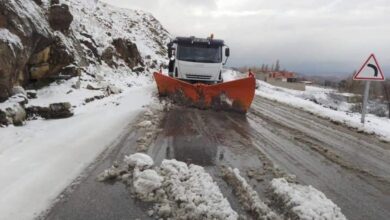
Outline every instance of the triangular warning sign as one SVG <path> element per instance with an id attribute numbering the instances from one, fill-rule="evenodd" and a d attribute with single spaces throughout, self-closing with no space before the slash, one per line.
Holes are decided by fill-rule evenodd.
<path id="1" fill-rule="evenodd" d="M 367 80 L 384 81 L 385 79 L 384 75 L 374 54 L 371 54 L 367 60 L 360 69 L 353 77 L 354 80 Z"/>

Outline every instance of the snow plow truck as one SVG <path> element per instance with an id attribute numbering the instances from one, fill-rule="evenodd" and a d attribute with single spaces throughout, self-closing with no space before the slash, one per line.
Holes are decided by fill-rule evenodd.
<path id="1" fill-rule="evenodd" d="M 247 112 L 254 98 L 256 83 L 255 77 L 250 71 L 247 77 L 227 82 L 223 82 L 222 72 L 230 54 L 230 49 L 225 44 L 223 40 L 215 39 L 212 34 L 209 38 L 183 37 L 177 37 L 168 44 L 168 55 L 169 61 L 168 70 L 168 74 L 164 74 L 162 71 L 154 73 L 154 78 L 156 82 L 158 90 L 160 96 L 167 96 L 177 103 L 202 109 L 230 110 L 243 113 Z"/>

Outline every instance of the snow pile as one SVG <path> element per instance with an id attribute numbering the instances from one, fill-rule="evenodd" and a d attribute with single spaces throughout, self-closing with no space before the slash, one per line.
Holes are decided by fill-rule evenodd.
<path id="1" fill-rule="evenodd" d="M 223 82 L 233 81 L 234 80 L 247 77 L 247 74 L 244 74 L 238 71 L 237 71 L 230 69 L 223 69 L 222 76 Z"/>
<path id="2" fill-rule="evenodd" d="M 124 162 L 130 167 L 137 168 L 141 170 L 143 170 L 152 167 L 154 163 L 153 159 L 149 156 L 145 154 L 141 153 L 136 153 L 129 156 L 125 156 Z"/>
<path id="3" fill-rule="evenodd" d="M 330 200 L 321 192 L 317 190 L 311 186 L 304 186 L 287 182 L 284 178 L 277 179 L 273 179 L 271 182 L 271 188 L 273 192 L 277 199 L 284 203 L 286 215 L 294 219 L 297 217 L 303 220 L 344 220 L 347 218 L 341 213 L 341 209 Z"/>
<path id="4" fill-rule="evenodd" d="M 224 198 L 217 184 L 213 180 L 212 178 L 202 167 L 192 164 L 188 166 L 185 163 L 174 160 L 164 160 L 161 165 L 161 172 L 164 177 L 165 190 L 169 201 L 170 199 L 170 205 L 174 207 L 174 211 L 173 216 L 175 219 L 181 216 L 187 216 L 183 219 L 237 219 L 238 217 L 236 212 L 232 210 L 229 203 L 226 198 Z"/>
<path id="5" fill-rule="evenodd" d="M 390 141 L 390 119 L 378 117 L 374 115 L 370 114 L 366 114 L 366 121 L 365 125 L 361 124 L 360 120 L 362 115 L 359 113 L 354 113 L 331 109 L 311 101 L 307 99 L 302 94 L 313 93 L 313 91 L 317 91 L 317 98 L 327 91 L 324 89 L 313 87 L 306 87 L 308 88 L 307 92 L 302 92 L 273 86 L 265 82 L 257 80 L 261 84 L 255 94 L 268 99 L 273 100 L 290 105 L 294 107 L 300 108 L 304 110 L 312 113 L 321 117 L 329 119 L 333 121 L 339 122 L 351 127 L 370 134 L 376 134 L 382 139 L 386 141 Z"/>
<path id="6" fill-rule="evenodd" d="M 152 126 L 153 124 L 151 121 L 147 120 L 140 122 L 137 126 L 137 127 L 142 128 L 147 128 Z"/>
<path id="7" fill-rule="evenodd" d="M 240 174 L 239 170 L 236 168 L 232 169 L 231 167 L 226 167 L 228 168 L 223 168 L 223 172 L 224 178 L 230 186 L 231 185 L 234 189 L 235 193 L 238 197 L 245 210 L 249 211 L 255 215 L 256 219 L 282 219 L 278 215 L 273 212 L 259 197 L 257 193 L 247 182 Z"/>
<path id="8" fill-rule="evenodd" d="M 121 170 L 117 168 L 119 167 L 117 165 L 113 165 L 111 168 L 107 169 L 98 176 L 97 179 L 98 181 L 102 181 L 113 180 L 117 178 L 121 173 Z"/>
<path id="9" fill-rule="evenodd" d="M 147 169 L 143 171 L 141 171 L 136 167 L 133 174 L 134 179 L 133 184 L 135 191 L 140 198 L 146 200 L 153 200 L 153 196 L 154 196 L 153 192 L 161 187 L 163 179 L 156 171 L 151 169 Z"/>
<path id="10" fill-rule="evenodd" d="M 116 173 L 116 177 L 107 179 L 111 179 L 122 180 L 125 184 L 129 185 L 131 191 L 140 199 L 144 201 L 152 201 L 157 203 L 151 211 L 151 215 L 158 215 L 155 217 L 178 219 L 218 219 L 223 220 L 228 219 L 238 219 L 238 215 L 231 207 L 228 201 L 221 192 L 218 186 L 204 168 L 193 164 L 189 165 L 185 163 L 174 160 L 163 160 L 161 166 L 142 170 L 140 167 L 147 168 L 142 164 L 153 165 L 153 161 L 147 154 L 137 153 L 124 158 L 127 166 L 126 170 L 117 172 L 111 168 L 100 174 L 98 178 L 108 173 Z"/>

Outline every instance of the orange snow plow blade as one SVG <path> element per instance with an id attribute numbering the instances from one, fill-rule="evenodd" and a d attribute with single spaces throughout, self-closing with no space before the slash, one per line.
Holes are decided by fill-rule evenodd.
<path id="1" fill-rule="evenodd" d="M 253 74 L 249 74 L 249 77 L 219 84 L 209 85 L 200 83 L 192 84 L 173 78 L 158 72 L 154 72 L 154 77 L 157 84 L 158 90 L 160 96 L 167 96 L 177 103 L 191 106 L 203 109 L 230 110 L 246 113 L 252 103 L 255 93 L 256 82 Z"/>

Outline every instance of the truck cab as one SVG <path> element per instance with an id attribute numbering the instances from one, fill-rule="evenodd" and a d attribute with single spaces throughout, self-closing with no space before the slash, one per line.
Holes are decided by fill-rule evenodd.
<path id="1" fill-rule="evenodd" d="M 230 49 L 225 45 L 224 40 L 214 39 L 212 34 L 211 37 L 207 38 L 185 37 L 178 37 L 176 38 L 168 44 L 169 68 L 169 76 L 192 83 L 200 82 L 210 84 L 222 82 L 222 72 L 223 66 L 226 62 L 230 54 Z"/>

